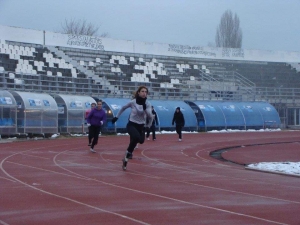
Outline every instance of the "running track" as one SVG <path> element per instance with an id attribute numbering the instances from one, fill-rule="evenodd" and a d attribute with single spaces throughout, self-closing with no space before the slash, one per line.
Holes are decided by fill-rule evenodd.
<path id="1" fill-rule="evenodd" d="M 157 141 L 147 141 L 136 150 L 125 171 L 121 170 L 121 161 L 128 143 L 129 136 L 108 136 L 99 138 L 99 144 L 95 147 L 96 153 L 89 153 L 86 136 L 67 139 L 18 141 L 9 143 L 0 143 L 0 225 L 46 225 L 50 224 L 77 225 L 110 224 L 114 225 L 141 224 L 189 224 L 208 224 L 215 225 L 252 224 L 256 225 L 269 224 L 300 224 L 300 178 L 297 177 L 247 170 L 241 165 L 235 163 L 220 161 L 209 156 L 209 151 L 232 147 L 236 148 L 223 153 L 224 158 L 241 164 L 265 161 L 300 161 L 299 132 L 280 131 L 282 132 L 213 133 L 183 134 L 183 141 L 178 143 L 176 134 L 157 135 Z"/>

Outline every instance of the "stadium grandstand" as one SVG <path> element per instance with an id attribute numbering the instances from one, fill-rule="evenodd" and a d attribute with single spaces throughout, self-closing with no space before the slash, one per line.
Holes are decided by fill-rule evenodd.
<path id="1" fill-rule="evenodd" d="M 166 111 L 174 112 L 175 108 L 181 103 L 189 117 L 195 117 L 194 122 L 185 128 L 192 131 L 235 128 L 240 129 L 275 127 L 286 128 L 297 128 L 300 123 L 300 52 L 272 51 L 205 47 L 171 44 L 153 43 L 88 36 L 81 36 L 4 26 L 0 26 L 0 128 L 1 134 L 75 132 L 84 131 L 84 112 L 96 99 L 103 99 L 109 116 L 106 126 L 107 130 L 121 129 L 125 126 L 113 126 L 110 121 L 117 108 L 132 97 L 132 93 L 141 85 L 147 86 L 150 92 L 148 98 L 158 108 L 167 103 L 171 105 Z M 206 107 L 211 107 L 216 111 L 221 110 L 218 116 L 223 118 L 221 122 L 208 127 L 209 121 L 205 111 Z M 241 111 L 240 124 L 230 125 L 223 109 L 229 108 L 233 111 Z M 249 121 L 254 120 L 251 114 L 248 120 L 243 108 L 256 112 L 260 122 L 248 127 Z M 264 116 L 261 109 L 273 110 L 272 115 Z M 171 129 L 171 121 L 160 128 Z M 160 120 L 166 119 L 161 112 Z M 235 113 L 231 117 L 237 118 Z M 32 107 L 37 107 L 34 111 Z"/>

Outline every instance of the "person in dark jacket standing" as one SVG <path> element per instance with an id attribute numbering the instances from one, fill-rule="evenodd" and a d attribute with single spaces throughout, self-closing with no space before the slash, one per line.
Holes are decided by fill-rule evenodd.
<path id="1" fill-rule="evenodd" d="M 172 124 L 173 126 L 175 121 L 176 125 L 176 132 L 179 136 L 179 141 L 182 141 L 182 128 L 183 128 L 185 124 L 185 120 L 183 114 L 180 110 L 180 107 L 177 107 L 173 117 Z"/>
<path id="2" fill-rule="evenodd" d="M 97 102 L 97 107 L 96 107 L 92 110 L 91 111 L 87 117 L 87 124 L 89 127 L 89 137 L 88 135 L 89 141 L 89 145 L 91 146 L 90 151 L 94 153 L 97 152 L 94 150 L 94 146 L 97 145 L 100 131 L 101 131 L 101 127 L 106 121 L 106 113 L 102 108 L 102 101 L 100 100 L 98 101 Z"/>
<path id="3" fill-rule="evenodd" d="M 131 112 L 129 118 L 126 128 L 128 133 L 130 137 L 130 142 L 126 151 L 125 156 L 122 161 L 123 163 L 122 168 L 126 171 L 128 159 L 132 158 L 132 154 L 134 150 L 138 143 L 143 144 L 145 139 L 145 127 L 150 127 L 153 120 L 153 116 L 151 110 L 151 105 L 147 99 L 148 92 L 148 88 L 144 86 L 140 86 L 136 92 L 134 98 L 129 102 L 122 107 L 112 121 L 113 125 L 117 121 L 119 117 L 127 108 L 131 108 Z"/>
<path id="4" fill-rule="evenodd" d="M 149 139 L 150 135 L 150 132 L 152 132 L 152 140 L 155 141 L 156 139 L 156 133 L 155 135 L 156 126 L 154 125 L 158 125 L 158 119 L 156 111 L 155 111 L 153 106 L 150 107 L 152 107 L 153 121 L 151 126 L 150 129 L 147 129 L 147 133 L 146 136 L 147 140 L 151 140 Z"/>

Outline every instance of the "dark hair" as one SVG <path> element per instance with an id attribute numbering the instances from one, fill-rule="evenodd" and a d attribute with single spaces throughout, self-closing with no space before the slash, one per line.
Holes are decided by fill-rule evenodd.
<path id="1" fill-rule="evenodd" d="M 97 104 L 93 102 L 92 104 L 91 102 L 91 106 L 94 105 L 95 105 Z"/>
<path id="2" fill-rule="evenodd" d="M 147 93 L 148 94 L 149 94 L 148 89 L 146 86 L 140 86 L 136 92 L 135 91 L 134 98 L 137 98 L 138 97 L 138 93 L 143 89 L 146 89 Z"/>

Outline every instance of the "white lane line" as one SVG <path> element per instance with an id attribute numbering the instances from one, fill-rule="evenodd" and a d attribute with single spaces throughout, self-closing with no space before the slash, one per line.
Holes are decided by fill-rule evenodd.
<path id="1" fill-rule="evenodd" d="M 155 194 L 141 191 L 129 188 L 127 188 L 113 184 L 104 182 L 103 181 L 99 181 L 95 179 L 90 179 L 101 183 L 120 188 L 128 190 L 135 192 L 153 196 L 178 202 L 190 205 L 197 206 L 210 209 L 219 211 L 236 215 L 242 216 L 259 220 L 273 223 L 278 224 L 283 224 L 285 223 L 280 223 L 276 221 L 269 220 L 253 216 L 240 213 L 233 212 L 228 210 L 225 210 L 217 208 L 199 204 L 195 203 L 193 203 L 181 200 L 168 197 Z M 18 180 L 7 173 L 6 172 L 3 168 L 3 162 L 7 159 L 4 159 L 1 163 L 1 169 L 4 173 L 21 183 L 32 188 L 45 193 L 49 193 L 45 191 L 44 191 L 32 186 L 22 182 L 23 181 Z M 66 198 L 67 197 L 57 195 L 49 192 L 50 195 L 56 196 L 76 203 L 85 205 L 85 204 L 72 199 Z M 90 206 L 94 208 L 96 207 L 92 206 Z M 123 215 L 120 216 L 124 217 Z"/>
<path id="2" fill-rule="evenodd" d="M 126 171 L 126 173 L 130 173 L 134 175 L 143 176 L 160 180 L 165 180 L 167 181 L 180 183 L 187 184 L 199 187 L 211 189 L 221 191 L 227 192 L 235 194 L 240 194 L 248 196 L 256 197 L 261 198 L 274 200 L 287 202 L 290 203 L 300 204 L 300 202 L 298 201 L 294 201 L 278 198 L 271 197 L 260 195 L 237 191 L 210 186 L 198 184 L 193 183 L 185 181 L 171 179 L 163 177 L 160 177 L 156 175 L 150 175 L 148 174 L 135 171 L 135 172 Z M 65 164 L 68 161 L 64 161 Z M 111 169 L 105 169 L 108 170 L 113 170 Z M 98 167 L 94 167 L 92 168 L 96 168 Z M 68 162 L 71 163 L 72 165 L 72 162 Z M 148 167 L 153 167 L 151 166 L 150 166 Z M 103 170 L 103 168 L 100 169 Z M 113 171 L 115 171 L 114 169 Z"/>
<path id="3" fill-rule="evenodd" d="M 0 180 L 1 179 L 7 180 L 12 182 L 16 182 L 16 181 L 9 179 L 5 177 L 0 176 Z"/>
<path id="4" fill-rule="evenodd" d="M 33 189 L 49 195 L 53 196 L 75 203 L 91 208 L 96 210 L 110 214 L 121 217 L 128 220 L 141 224 L 146 225 L 151 225 L 149 224 L 144 222 L 125 215 L 102 209 L 98 207 L 93 206 L 67 197 L 59 195 L 46 191 L 43 190 L 28 184 L 12 176 L 4 170 L 3 165 L 4 162 L 9 158 L 20 153 L 16 153 L 5 158 L 1 161 L 0 166 L 1 169 L 6 175 L 7 176 L 16 181 L 24 185 Z M 81 177 L 76 177 L 82 179 L 83 179 L 83 176 L 79 176 Z M 27 150 L 23 152 L 31 151 L 32 150 Z M 93 180 L 94 179 L 86 178 L 89 180 Z"/>
<path id="5" fill-rule="evenodd" d="M 4 222 L 4 221 L 0 220 L 0 224 L 3 225 L 10 225 Z"/>
<path id="6" fill-rule="evenodd" d="M 177 202 L 190 205 L 204 208 L 222 212 L 240 216 L 254 219 L 262 221 L 269 222 L 276 224 L 286 225 L 288 224 L 283 223 L 258 217 L 245 214 L 222 209 L 205 205 L 189 202 L 182 200 L 164 196 L 161 195 L 148 192 L 146 192 L 134 189 L 121 186 L 115 184 L 109 183 L 95 179 L 89 179 L 106 185 L 107 185 L 115 187 L 138 193 L 156 197 L 160 198 Z M 75 172 L 71 171 L 69 171 L 73 173 Z"/>
<path id="7" fill-rule="evenodd" d="M 232 180 L 239 180 L 253 182 L 257 183 L 261 183 L 269 185 L 274 185 L 274 186 L 295 188 L 299 189 L 300 187 L 296 186 L 285 185 L 281 184 L 272 183 L 265 181 L 254 179 L 248 179 L 237 177 L 228 176 L 216 174 L 211 172 L 210 173 L 186 168 L 166 163 L 167 162 L 173 162 L 179 164 L 184 164 L 200 166 L 208 167 L 204 165 L 199 165 L 194 163 L 182 162 L 170 160 L 165 160 L 153 158 L 148 157 L 144 152 L 147 150 L 149 150 L 149 148 L 146 149 L 142 150 L 141 154 L 146 158 L 153 161 L 170 166 L 174 168 L 178 168 L 181 172 L 192 172 L 210 175 L 212 175 L 216 177 L 228 178 Z M 210 161 L 215 165 L 223 167 L 222 170 L 225 166 L 227 170 L 231 170 L 234 171 L 238 170 L 238 168 L 230 166 L 231 165 L 223 165 L 219 163 L 214 163 L 216 162 Z M 245 170 L 245 168 L 243 168 L 239 170 Z M 198 151 L 202 151 L 204 150 L 200 150 Z M 165 168 L 163 169 L 167 169 L 169 168 Z"/>

